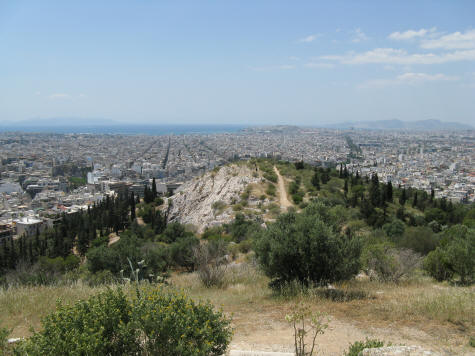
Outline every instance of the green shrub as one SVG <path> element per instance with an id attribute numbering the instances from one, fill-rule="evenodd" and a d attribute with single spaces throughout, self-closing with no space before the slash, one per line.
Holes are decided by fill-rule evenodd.
<path id="1" fill-rule="evenodd" d="M 229 320 L 225 317 L 221 311 L 214 311 L 213 306 L 208 303 L 196 303 L 181 293 L 168 293 L 160 289 L 148 289 L 142 293 L 141 297 L 137 299 L 134 305 L 133 317 L 137 328 L 143 335 L 143 350 L 145 354 L 152 355 L 175 356 L 197 356 L 220 355 L 224 354 L 230 341 L 232 333 Z"/>
<path id="2" fill-rule="evenodd" d="M 215 311 L 209 303 L 196 303 L 181 293 L 167 292 L 161 288 L 157 289 L 151 287 L 137 290 L 137 297 L 132 300 L 128 299 L 120 289 L 106 291 L 83 301 L 79 301 L 72 305 L 64 305 L 58 303 L 56 311 L 42 319 L 42 331 L 34 333 L 32 337 L 21 343 L 16 347 L 17 354 L 34 356 L 39 355 L 69 355 L 73 356 L 96 355 L 153 355 L 172 356 L 219 355 L 224 354 L 231 338 L 230 320 L 225 317 L 221 311 Z"/>
<path id="3" fill-rule="evenodd" d="M 382 341 L 375 339 L 368 339 L 368 338 L 364 341 L 357 341 L 350 345 L 350 346 L 347 352 L 346 350 L 345 356 L 359 356 L 361 352 L 365 349 L 370 348 L 378 348 L 383 347 L 385 346 L 384 341 Z M 388 343 L 387 345 L 388 347 L 392 344 Z"/>
<path id="4" fill-rule="evenodd" d="M 6 329 L 7 328 L 0 327 L 0 356 L 5 356 L 10 354 L 9 352 L 8 337 L 10 333 L 10 330 Z"/>
<path id="5" fill-rule="evenodd" d="M 325 284 L 330 282 L 348 279 L 358 273 L 360 266 L 361 243 L 357 237 L 349 238 L 335 232 L 336 228 L 332 226 L 332 222 L 327 213 L 329 208 L 320 203 L 312 203 L 299 214 L 292 212 L 280 216 L 276 222 L 272 224 L 256 239 L 254 248 L 259 262 L 265 273 L 272 279 L 271 286 L 279 288 L 281 284 L 295 280 L 305 285 L 316 284 Z"/>
<path id="6" fill-rule="evenodd" d="M 425 258 L 423 263 L 423 267 L 426 272 L 432 277 L 438 281 L 450 280 L 453 276 L 453 272 L 450 268 L 449 262 L 445 253 L 439 248 L 435 250 L 430 252 Z"/>
<path id="7" fill-rule="evenodd" d="M 424 262 L 424 268 L 432 277 L 438 280 L 449 280 L 458 275 L 462 284 L 470 284 L 475 278 L 475 229 L 470 229 L 463 225 L 455 225 L 448 229 L 444 230 L 441 234 L 440 246 L 436 250 L 429 253 Z"/>
<path id="8" fill-rule="evenodd" d="M 371 277 L 383 282 L 397 282 L 402 278 L 410 276 L 421 263 L 421 259 L 419 255 L 410 249 L 394 248 L 391 243 L 382 243 L 372 244 L 366 247 L 363 254 L 363 259 L 367 272 Z"/>
<path id="9" fill-rule="evenodd" d="M 194 270 L 195 265 L 193 255 L 193 250 L 199 243 L 199 239 L 193 236 L 189 236 L 181 239 L 170 245 L 170 255 L 171 263 L 178 267 L 184 268 L 190 272 Z"/>
<path id="10" fill-rule="evenodd" d="M 59 301 L 56 311 L 45 317 L 42 321 L 42 331 L 34 333 L 32 337 L 18 346 L 20 354 L 35 355 L 133 355 L 139 350 L 138 333 L 132 326 L 131 320 L 132 308 L 123 292 L 119 289 L 115 291 L 109 290 L 92 297 L 85 301 L 79 301 L 72 305 L 62 305 Z"/>

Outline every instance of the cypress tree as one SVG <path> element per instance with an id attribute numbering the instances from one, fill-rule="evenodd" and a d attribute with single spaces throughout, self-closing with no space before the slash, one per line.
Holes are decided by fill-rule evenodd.
<path id="1" fill-rule="evenodd" d="M 413 208 L 417 206 L 418 202 L 418 195 L 417 190 L 414 194 L 412 206 Z"/>
<path id="2" fill-rule="evenodd" d="M 311 181 L 312 185 L 318 190 L 320 190 L 320 179 L 318 175 L 318 171 L 316 169 L 315 171 Z"/>
<path id="3" fill-rule="evenodd" d="M 155 178 L 153 178 L 152 183 L 152 193 L 153 201 L 157 196 L 157 190 Z"/>
<path id="4" fill-rule="evenodd" d="M 399 201 L 400 205 L 404 206 L 406 202 L 407 198 L 406 195 L 406 191 L 405 187 L 403 187 L 401 195 L 399 198 Z"/>
<path id="5" fill-rule="evenodd" d="M 393 190 L 391 181 L 389 181 L 386 186 L 386 201 L 391 202 L 393 201 Z"/>
<path id="6" fill-rule="evenodd" d="M 135 220 L 136 216 L 136 208 L 135 201 L 136 203 L 135 197 L 133 191 L 131 194 L 130 201 L 131 219 L 133 221 Z"/>

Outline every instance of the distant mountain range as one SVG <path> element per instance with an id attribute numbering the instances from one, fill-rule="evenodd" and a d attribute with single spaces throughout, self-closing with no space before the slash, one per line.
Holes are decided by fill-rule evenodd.
<path id="1" fill-rule="evenodd" d="M 366 121 L 351 122 L 323 125 L 324 128 L 345 129 L 358 129 L 381 130 L 402 130 L 406 129 L 415 130 L 467 130 L 474 129 L 473 126 L 466 124 L 454 122 L 444 122 L 439 120 L 433 119 L 414 121 L 404 121 L 396 119 L 390 120 Z"/>

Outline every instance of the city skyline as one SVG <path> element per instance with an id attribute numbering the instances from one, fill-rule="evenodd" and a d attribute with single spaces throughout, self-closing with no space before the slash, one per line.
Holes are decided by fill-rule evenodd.
<path id="1" fill-rule="evenodd" d="M 318 125 L 342 122 L 396 119 L 407 121 L 434 119 L 450 122 L 473 123 L 475 84 L 475 31 L 473 24 L 474 3 L 469 1 L 449 2 L 431 1 L 387 3 L 338 1 L 330 3 L 322 2 L 232 2 L 221 3 L 184 1 L 139 4 L 125 1 L 97 3 L 87 1 L 79 3 L 14 1 L 0 4 L 0 51 L 8 55 L 0 57 L 0 122 L 17 122 L 39 118 L 99 118 L 124 123 L 159 124 L 232 124 L 255 125 L 281 124 Z"/>

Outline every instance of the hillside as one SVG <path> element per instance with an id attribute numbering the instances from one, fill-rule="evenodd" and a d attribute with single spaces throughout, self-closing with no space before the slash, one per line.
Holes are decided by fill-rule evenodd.
<path id="1" fill-rule="evenodd" d="M 201 233 L 207 228 L 231 222 L 238 212 L 248 215 L 261 217 L 265 221 L 269 220 L 282 210 L 292 205 L 287 198 L 283 177 L 277 185 L 265 178 L 266 172 L 261 169 L 261 165 L 257 165 L 253 162 L 239 162 L 220 167 L 204 174 L 204 175 L 182 185 L 174 195 L 168 199 L 171 203 L 171 209 L 169 210 L 168 221 L 193 226 L 195 230 Z M 276 174 L 280 173 L 275 168 Z"/>

